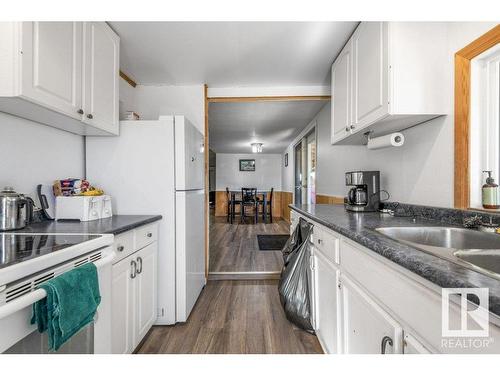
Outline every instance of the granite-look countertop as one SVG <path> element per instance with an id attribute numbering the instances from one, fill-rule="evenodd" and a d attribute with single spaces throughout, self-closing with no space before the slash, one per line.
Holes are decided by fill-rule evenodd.
<path id="1" fill-rule="evenodd" d="M 52 220 L 48 220 L 34 223 L 20 230 L 15 231 L 15 233 L 71 233 L 94 234 L 111 234 L 116 235 L 133 229 L 162 219 L 162 215 L 115 215 L 110 218 L 103 219 L 84 222 L 69 220 L 58 221 Z"/>
<path id="2" fill-rule="evenodd" d="M 454 226 L 449 224 L 423 218 L 397 217 L 387 214 L 377 212 L 365 213 L 357 213 L 346 211 L 342 205 L 333 205 L 318 204 L 314 205 L 289 205 L 291 209 L 325 226 L 358 243 L 414 273 L 443 288 L 463 288 L 468 287 L 489 288 L 489 310 L 500 317 L 500 280 L 496 279 L 425 252 L 416 248 L 401 243 L 391 239 L 375 231 L 374 228 L 394 226 Z"/>

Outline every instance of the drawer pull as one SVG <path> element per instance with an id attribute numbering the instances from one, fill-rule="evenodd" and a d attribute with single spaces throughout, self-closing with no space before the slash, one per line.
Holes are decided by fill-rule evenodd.
<path id="1" fill-rule="evenodd" d="M 386 352 L 386 347 L 388 343 L 391 346 L 393 346 L 393 339 L 388 336 L 384 336 L 381 342 L 381 354 L 385 354 Z"/>
<path id="2" fill-rule="evenodd" d="M 124 246 L 122 245 L 120 245 L 117 247 L 117 251 L 122 252 L 123 252 L 124 248 Z"/>
<path id="3" fill-rule="evenodd" d="M 133 259 L 131 262 L 131 268 L 132 268 L 130 276 L 132 280 L 133 279 L 137 276 L 137 264 Z"/>
<path id="4" fill-rule="evenodd" d="M 147 235 L 147 237 L 151 238 L 152 237 L 152 233 L 150 232 L 148 232 Z"/>

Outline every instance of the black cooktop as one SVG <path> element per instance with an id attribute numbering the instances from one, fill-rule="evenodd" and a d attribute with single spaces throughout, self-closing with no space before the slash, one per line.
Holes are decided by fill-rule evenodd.
<path id="1" fill-rule="evenodd" d="M 83 242 L 101 237 L 98 235 L 83 235 L 77 234 L 73 235 L 51 234 L 41 234 L 13 233 L 5 232 L 0 234 L 0 269 L 7 267 L 11 265 L 55 252 Z"/>

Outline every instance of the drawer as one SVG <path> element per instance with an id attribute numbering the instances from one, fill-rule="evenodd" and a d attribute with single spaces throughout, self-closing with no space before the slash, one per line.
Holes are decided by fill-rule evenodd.
<path id="1" fill-rule="evenodd" d="M 114 239 L 113 248 L 116 255 L 115 260 L 114 258 L 113 264 L 115 264 L 129 255 L 135 251 L 134 240 L 135 234 L 133 230 L 131 230 L 115 236 Z"/>
<path id="2" fill-rule="evenodd" d="M 158 237 L 158 224 L 150 224 L 152 225 L 147 225 L 140 227 L 135 230 L 136 235 L 135 238 L 135 244 L 136 244 L 135 248 L 138 250 L 148 245 L 153 242 L 157 241 Z"/>
<path id="3" fill-rule="evenodd" d="M 324 227 L 314 223 L 313 236 L 313 240 L 315 248 L 319 250 L 323 255 L 333 262 L 339 265 L 339 246 L 340 238 L 336 235 L 330 230 Z"/>

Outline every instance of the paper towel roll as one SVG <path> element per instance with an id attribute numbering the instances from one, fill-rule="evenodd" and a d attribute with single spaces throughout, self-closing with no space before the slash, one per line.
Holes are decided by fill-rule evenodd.
<path id="1" fill-rule="evenodd" d="M 403 133 L 396 132 L 383 136 L 369 139 L 367 145 L 368 149 L 374 150 L 377 149 L 389 147 L 399 147 L 403 145 L 405 139 Z"/>

